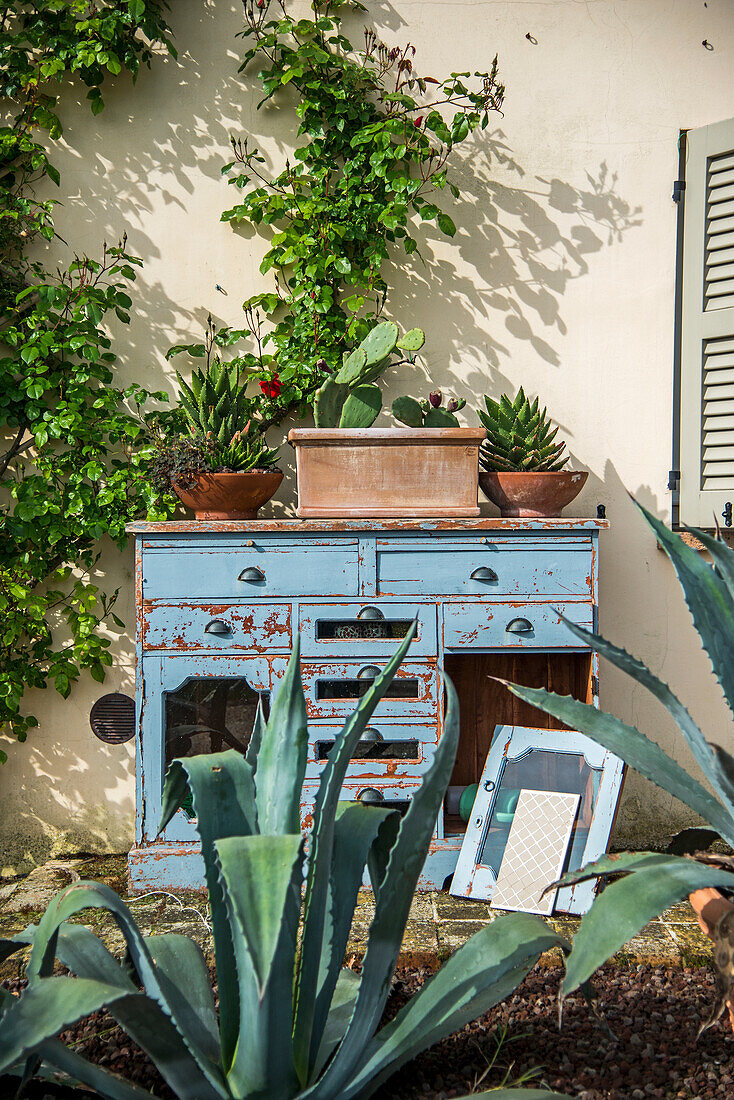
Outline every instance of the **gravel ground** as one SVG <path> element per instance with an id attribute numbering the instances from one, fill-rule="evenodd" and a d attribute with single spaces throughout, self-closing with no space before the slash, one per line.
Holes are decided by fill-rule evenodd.
<path id="1" fill-rule="evenodd" d="M 600 1008 L 615 1037 L 611 1037 L 590 1012 L 583 998 L 575 995 L 566 1002 L 562 1031 L 557 1028 L 557 996 L 562 968 L 536 968 L 514 995 L 494 1010 L 420 1056 L 394 1076 L 377 1094 L 380 1100 L 441 1100 L 518 1081 L 534 1070 L 533 1086 L 546 1086 L 586 1100 L 697 1100 L 725 1097 L 734 1100 L 734 1036 L 719 1022 L 696 1043 L 696 1033 L 714 998 L 714 976 L 705 968 L 624 967 L 609 964 L 593 978 Z M 79 1053 L 136 1082 L 166 1100 L 172 1096 L 149 1061 L 106 1015 L 99 1014 L 64 1033 L 63 1038 Z M 404 968 L 399 970 L 385 1016 L 392 1016 L 430 975 L 427 970 Z M 33 1100 L 53 1095 L 43 1087 L 32 1096 Z M 18 983 L 7 983 L 9 988 L 18 989 Z"/>

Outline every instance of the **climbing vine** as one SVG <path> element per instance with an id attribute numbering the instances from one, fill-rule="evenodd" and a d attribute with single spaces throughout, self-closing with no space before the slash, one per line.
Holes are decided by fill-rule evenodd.
<path id="1" fill-rule="evenodd" d="M 448 163 L 454 149 L 478 128 L 487 127 L 490 112 L 501 110 L 504 93 L 495 59 L 489 72 L 455 72 L 441 79 L 419 74 L 412 44 L 387 46 L 368 28 L 358 49 L 344 33 L 344 16 L 368 10 L 354 0 L 312 0 L 312 18 L 295 18 L 290 0 L 244 0 L 245 25 L 241 35 L 247 46 L 241 72 L 257 65 L 264 96 L 260 104 L 272 101 L 294 104 L 298 122 L 296 148 L 281 172 L 269 174 L 265 159 L 248 139 L 232 138 L 234 159 L 222 169 L 243 197 L 221 217 L 234 224 L 248 222 L 268 233 L 268 247 L 260 272 L 274 272 L 275 289 L 249 298 L 244 308 L 264 314 L 274 325 L 264 338 L 269 352 L 250 364 L 253 370 L 278 381 L 280 409 L 304 411 L 316 387 L 339 363 L 346 346 L 361 338 L 383 307 L 388 288 L 385 271 L 389 260 L 420 253 L 415 226 L 420 221 L 434 223 L 443 235 L 454 236 L 455 224 L 436 198 L 446 187 L 456 199 L 461 192 L 449 177 Z"/>
<path id="2" fill-rule="evenodd" d="M 37 241 L 54 239 L 54 199 L 45 197 L 49 185 L 62 183 L 50 151 L 62 132 L 58 98 L 63 85 L 84 86 L 92 113 L 103 110 L 103 83 L 125 72 L 136 77 L 142 64 L 149 66 L 157 49 L 174 52 L 163 0 L 19 0 L 0 6 L 0 86 L 6 122 L 0 131 L 0 728 L 22 740 L 37 721 L 23 706 L 26 690 L 53 685 L 65 698 L 83 668 L 101 682 L 112 657 L 98 627 L 109 617 L 122 626 L 112 610 L 117 594 L 103 592 L 93 578 L 101 539 L 107 535 L 122 547 L 126 522 L 145 513 L 165 514 L 146 476 L 149 427 L 156 414 L 146 410 L 149 398 L 165 398 L 132 385 L 121 391 L 113 385 L 115 357 L 105 322 L 111 314 L 128 324 L 133 301 L 130 292 L 140 260 L 128 254 L 125 237 L 117 247 L 104 246 L 100 257 L 75 256 L 65 267 L 47 272 L 35 257 Z"/>

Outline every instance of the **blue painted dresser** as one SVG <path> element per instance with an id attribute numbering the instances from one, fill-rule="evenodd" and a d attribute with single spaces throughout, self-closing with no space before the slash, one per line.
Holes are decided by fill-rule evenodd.
<path id="1" fill-rule="evenodd" d="M 128 861 L 132 889 L 203 886 L 203 871 L 190 807 L 179 811 L 161 836 L 157 837 L 165 767 L 176 755 L 245 747 L 259 697 L 269 700 L 285 670 L 294 634 L 300 630 L 303 682 L 311 727 L 302 825 L 307 828 L 320 770 L 345 717 L 416 615 L 419 632 L 388 696 L 380 703 L 346 776 L 345 797 L 373 799 L 404 809 L 430 761 L 442 729 L 441 668 L 445 668 L 457 685 L 461 706 L 461 739 L 452 785 L 457 790 L 479 780 L 496 724 L 555 726 L 554 721 L 511 696 L 496 678 L 544 686 L 591 701 L 598 692 L 596 657 L 561 623 L 560 614 L 587 627 L 597 626 L 598 534 L 607 521 L 582 519 L 510 520 L 486 518 L 458 520 L 274 520 L 211 523 L 184 521 L 133 524 L 136 543 L 137 667 L 137 839 Z M 421 883 L 424 888 L 441 887 L 453 871 L 466 827 L 449 803 L 439 819 Z"/>

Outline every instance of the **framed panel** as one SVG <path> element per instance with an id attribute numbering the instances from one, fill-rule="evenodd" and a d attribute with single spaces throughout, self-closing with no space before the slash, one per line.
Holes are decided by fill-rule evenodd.
<path id="1" fill-rule="evenodd" d="M 204 660 L 191 657 L 144 657 L 143 666 L 146 687 L 141 728 L 142 752 L 142 788 L 144 793 L 142 840 L 150 842 L 156 839 L 160 815 L 163 784 L 168 764 L 177 757 L 233 749 L 244 752 L 251 732 L 258 699 L 262 698 L 267 707 L 272 686 L 269 662 L 261 658 L 242 658 L 211 655 Z M 169 842 L 195 841 L 197 837 L 191 809 L 181 808 L 173 818 L 159 839 Z"/>
<path id="2" fill-rule="evenodd" d="M 579 732 L 518 726 L 497 726 L 481 779 L 451 888 L 453 895 L 485 899 L 491 898 L 514 816 L 520 790 L 524 788 L 580 795 L 580 804 L 563 870 L 575 870 L 600 857 L 606 850 L 624 775 L 624 765 L 621 760 Z M 590 907 L 596 892 L 596 882 L 591 881 L 559 890 L 555 907 L 557 911 L 582 914 Z"/>

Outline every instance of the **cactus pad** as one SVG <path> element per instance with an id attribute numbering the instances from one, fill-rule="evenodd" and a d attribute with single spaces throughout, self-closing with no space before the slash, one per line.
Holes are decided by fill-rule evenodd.
<path id="1" fill-rule="evenodd" d="M 349 390 L 347 386 L 339 385 L 333 376 L 329 376 L 317 391 L 314 404 L 315 425 L 320 428 L 333 428 L 339 425 L 339 419 Z"/>
<path id="2" fill-rule="evenodd" d="M 335 376 L 335 381 L 340 384 L 353 385 L 359 380 L 363 372 L 367 362 L 367 356 L 365 351 L 361 345 L 351 352 L 345 359 L 343 365 L 339 371 Z"/>
<path id="3" fill-rule="evenodd" d="M 417 352 L 422 348 L 425 342 L 425 334 L 423 330 L 419 328 L 413 328 L 405 333 L 397 342 L 396 347 L 401 350 L 409 352 Z"/>
<path id="4" fill-rule="evenodd" d="M 382 407 L 382 397 L 379 387 L 372 385 L 361 385 L 352 389 L 344 403 L 338 427 L 356 429 L 370 427 L 376 419 Z"/>
<path id="5" fill-rule="evenodd" d="M 362 342 L 359 347 L 364 350 L 366 357 L 366 367 L 372 367 L 389 357 L 396 347 L 398 338 L 398 326 L 393 322 L 388 321 L 376 325 Z"/>
<path id="6" fill-rule="evenodd" d="M 419 428 L 423 426 L 423 411 L 419 402 L 414 398 L 407 396 L 403 396 L 395 399 L 392 405 L 392 413 L 395 419 L 405 424 L 410 427 Z"/>

